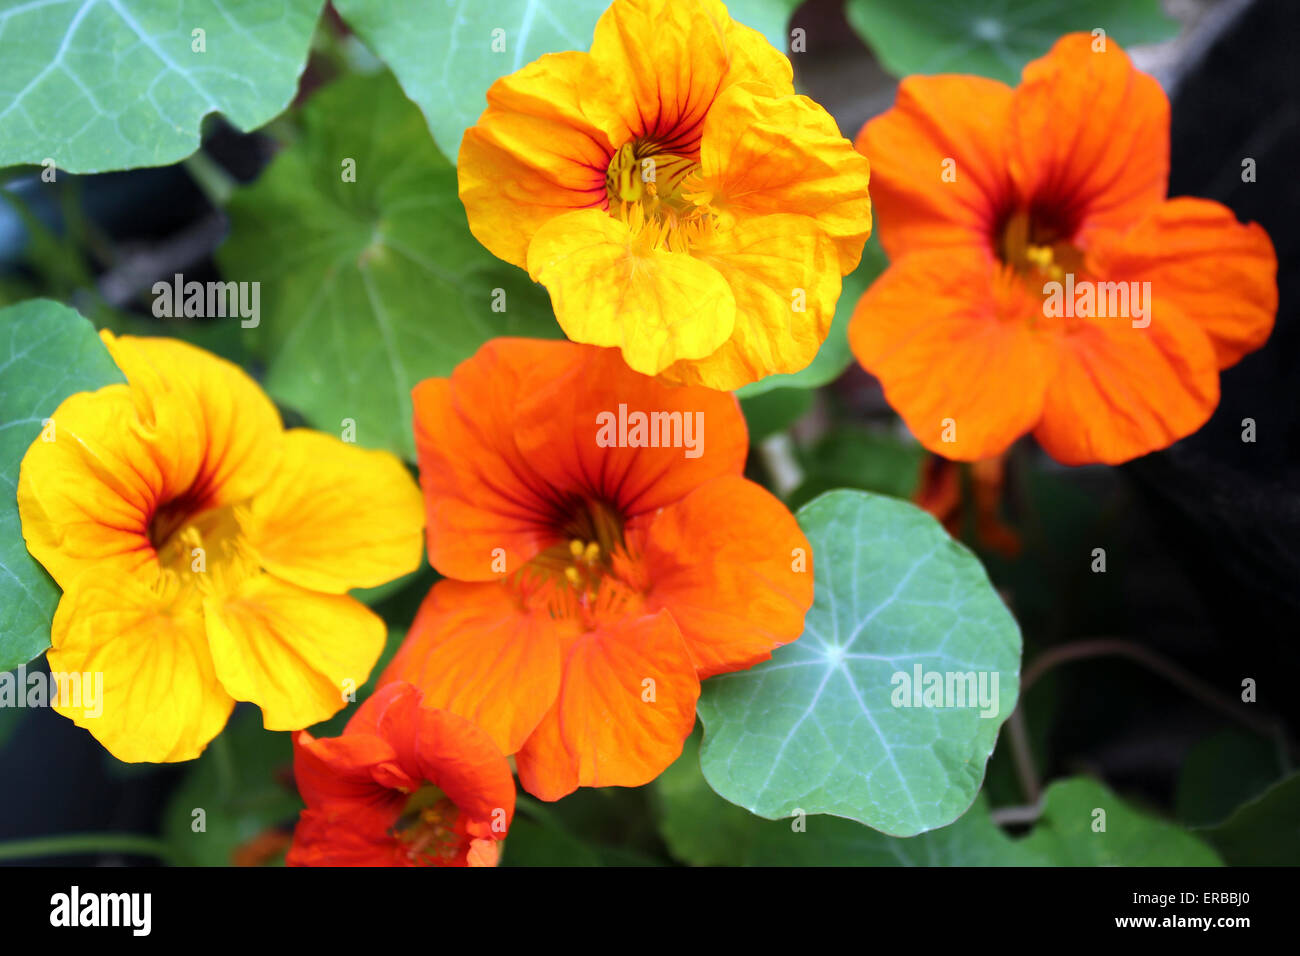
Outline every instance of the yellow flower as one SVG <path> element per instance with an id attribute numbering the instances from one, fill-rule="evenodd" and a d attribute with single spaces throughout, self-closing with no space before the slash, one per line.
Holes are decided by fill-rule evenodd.
<path id="1" fill-rule="evenodd" d="M 843 275 L 855 268 L 871 229 L 867 162 L 840 134 L 833 120 L 816 102 L 794 93 L 790 63 L 755 31 L 733 21 L 717 0 L 616 0 L 597 23 L 591 51 L 547 55 L 492 85 L 485 114 L 465 135 L 459 155 L 459 190 L 473 234 L 497 256 L 524 268 L 548 289 L 559 324 L 573 341 L 620 349 L 631 369 L 678 383 L 732 389 L 774 373 L 799 371 L 811 361 L 828 332 Z"/>
<path id="2" fill-rule="evenodd" d="M 364 684 L 384 644 L 384 622 L 346 591 L 382 584 L 419 566 L 423 520 L 419 490 L 400 460 L 385 452 L 363 450 L 318 432 L 283 428 L 275 407 L 243 371 L 222 359 L 179 341 L 101 335 L 128 382 L 70 396 L 54 411 L 52 431 L 33 442 L 21 465 L 17 496 L 27 547 L 65 591 L 54 616 L 48 662 L 52 673 L 103 674 L 103 700 L 91 701 L 62 685 L 53 708 L 90 732 L 123 761 L 175 761 L 193 758 L 220 732 L 237 699 L 259 705 L 268 730 L 300 730 L 341 710 L 348 690 Z"/>

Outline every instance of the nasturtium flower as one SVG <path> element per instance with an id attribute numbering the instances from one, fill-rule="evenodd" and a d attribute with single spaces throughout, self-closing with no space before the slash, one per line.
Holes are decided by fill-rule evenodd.
<path id="1" fill-rule="evenodd" d="M 429 561 L 446 579 L 435 584 L 382 680 L 405 680 L 421 688 L 429 704 L 459 713 L 483 728 L 516 763 L 522 786 L 542 799 L 556 799 L 580 786 L 639 785 L 650 781 L 677 757 L 693 725 L 700 679 L 752 666 L 801 634 L 814 589 L 809 544 L 788 509 L 762 487 L 741 477 L 748 443 L 745 423 L 733 395 L 696 386 L 676 387 L 629 370 L 616 351 L 564 342 L 497 339 L 457 367 L 449 379 L 428 379 L 414 388 L 415 435 L 427 510 Z"/>
<path id="2" fill-rule="evenodd" d="M 732 20 L 717 0 L 616 0 L 597 23 L 591 50 L 547 55 L 496 82 L 487 93 L 488 108 L 463 138 L 458 161 L 459 189 L 472 233 L 496 256 L 522 267 L 547 288 L 560 326 L 573 341 L 618 348 L 631 369 L 677 383 L 732 389 L 774 373 L 807 367 L 828 333 L 843 276 L 856 267 L 871 227 L 867 161 L 843 138 L 830 115 L 811 99 L 794 93 L 790 62 L 755 31 Z"/>
<path id="3" fill-rule="evenodd" d="M 103 674 L 103 701 L 89 701 L 62 692 L 54 708 L 88 730 L 120 760 L 165 762 L 194 758 L 222 728 L 237 699 L 257 703 L 269 730 L 298 730 L 334 714 L 366 679 L 384 645 L 384 622 L 346 591 L 378 585 L 418 568 L 423 520 L 419 489 L 401 462 L 389 453 L 364 450 L 319 432 L 284 428 L 272 402 L 239 367 L 181 341 L 100 334 L 128 382 L 72 395 L 61 404 L 22 460 L 17 495 L 26 545 L 64 591 L 54 617 L 48 661 L 52 672 Z"/>
<path id="4" fill-rule="evenodd" d="M 1166 199 L 1170 143 L 1170 104 L 1155 79 L 1136 70 L 1122 50 L 1104 37 L 1073 33 L 1025 69 L 1018 88 L 975 76 L 915 76 L 902 80 L 894 107 L 866 124 L 857 142 L 875 167 L 872 186 L 883 244 L 893 263 L 862 297 L 850 325 L 850 344 L 860 363 L 880 379 L 887 399 L 926 448 L 951 459 L 973 460 L 997 455 L 1027 431 L 1061 463 L 1118 463 L 1165 447 L 1201 427 L 1219 402 L 1219 372 L 1263 344 L 1271 330 L 1277 305 L 1276 258 L 1268 235 L 1258 224 L 1241 225 L 1223 205 L 1195 198 Z"/>
<path id="5" fill-rule="evenodd" d="M 499 842 L 506 837 L 515 807 L 515 787 L 509 763 L 487 734 L 465 719 L 447 711 L 429 707 L 412 685 L 396 681 L 380 688 L 360 706 L 340 737 L 316 739 L 304 730 L 295 736 L 294 773 L 304 804 L 285 863 L 292 866 L 495 866 L 499 857 Z"/>

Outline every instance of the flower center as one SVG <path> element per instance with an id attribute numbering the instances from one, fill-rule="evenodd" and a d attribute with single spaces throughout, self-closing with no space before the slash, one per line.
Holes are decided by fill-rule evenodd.
<path id="1" fill-rule="evenodd" d="M 607 171 L 606 188 L 610 214 L 628 225 L 632 232 L 654 248 L 685 251 L 693 241 L 706 235 L 712 229 L 714 217 L 712 210 L 699 193 L 699 164 L 685 157 L 662 151 L 651 141 L 640 139 L 624 144 L 612 157 Z"/>
<path id="2" fill-rule="evenodd" d="M 259 570 L 258 561 L 244 540 L 234 506 L 209 509 L 194 514 L 182 505 L 170 503 L 159 508 L 149 526 L 150 537 L 165 575 L 172 576 L 184 587 L 195 588 L 203 593 L 226 593 Z"/>
<path id="3" fill-rule="evenodd" d="M 1082 271 L 1084 259 L 1082 251 L 1069 240 L 1059 226 L 1035 217 L 1025 210 L 1020 210 L 1008 218 L 997 239 L 996 248 L 999 258 L 1021 276 L 1026 284 L 1036 292 L 1041 292 L 1043 283 L 1050 281 L 1062 281 L 1066 273 L 1078 273 Z"/>
<path id="4" fill-rule="evenodd" d="M 635 556 L 629 547 L 622 518 L 613 507 L 601 502 L 586 502 L 577 508 L 562 528 L 568 539 L 541 552 L 519 572 L 516 581 L 525 602 L 534 607 L 543 607 L 554 617 L 577 619 L 587 630 L 598 626 L 602 620 L 639 613 L 644 604 L 645 583 Z"/>
<path id="5" fill-rule="evenodd" d="M 410 798 L 392 829 L 393 834 L 404 847 L 407 856 L 417 865 L 445 865 L 455 861 L 461 851 L 462 837 L 456 828 L 460 810 L 440 789 L 430 784 L 420 788 Z"/>

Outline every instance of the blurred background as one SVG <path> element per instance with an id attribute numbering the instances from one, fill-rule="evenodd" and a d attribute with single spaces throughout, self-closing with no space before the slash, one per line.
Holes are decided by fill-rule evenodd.
<path id="1" fill-rule="evenodd" d="M 1075 772 L 1096 775 L 1136 804 L 1193 827 L 1214 825 L 1294 768 L 1300 699 L 1292 690 L 1300 664 L 1300 294 L 1297 288 L 1300 128 L 1300 5 L 1290 0 L 1164 0 L 1161 22 L 1133 27 L 1144 41 L 1129 49 L 1137 64 L 1160 80 L 1173 103 L 1171 194 L 1213 198 L 1267 229 L 1278 253 L 1280 305 L 1275 331 L 1266 346 L 1223 374 L 1220 406 L 1206 427 L 1169 449 L 1119 467 L 1064 468 L 1024 440 L 1000 465 L 957 466 L 924 453 L 885 404 L 878 383 L 854 364 L 820 389 L 776 388 L 746 396 L 754 443 L 749 472 L 796 506 L 830 487 L 856 487 L 912 499 L 928 509 L 978 552 L 1023 629 L 1025 691 L 990 763 L 985 791 L 994 809 L 1031 804 L 1043 781 Z M 199 282 L 222 277 L 212 257 L 228 231 L 223 206 L 238 184 L 252 182 L 296 129 L 292 110 L 255 134 L 243 134 L 210 116 L 201 152 L 174 166 L 40 182 L 40 169 L 0 170 L 0 305 L 39 295 L 63 300 L 103 327 L 130 333 L 175 334 L 150 312 L 152 284 L 180 272 Z M 177 849 L 173 862 L 260 863 L 278 859 L 296 813 L 287 737 L 260 732 L 257 712 L 241 705 L 229 730 L 196 765 L 121 765 L 84 732 L 47 709 L 0 709 L 0 840 L 85 832 L 144 833 L 174 846 L 200 791 L 219 836 L 204 860 Z M 790 26 L 806 33 L 806 52 L 792 54 L 798 85 L 834 115 L 847 138 L 892 103 L 899 71 L 965 72 L 970 57 L 984 55 L 1013 82 L 1024 60 L 1041 55 L 1070 23 L 1068 2 L 979 2 L 980 19 L 933 21 L 933 3 L 895 2 L 890 29 L 951 31 L 952 55 L 903 65 L 857 7 L 881 6 L 874 0 L 809 0 L 794 11 Z M 549 809 L 583 844 L 522 824 L 512 862 L 671 862 L 652 825 L 654 794 L 643 788 L 611 794 L 584 791 Z M 327 6 L 300 89 L 300 103 L 336 74 L 367 66 L 368 55 Z M 1228 863 L 1300 863 L 1300 804 L 1282 809 L 1275 836 L 1215 846 Z M 185 337 L 258 370 L 237 334 L 192 319 Z M 427 569 L 388 597 L 385 617 L 409 619 L 431 578 Z M 132 855 L 127 847 L 115 853 L 58 857 L 60 863 L 157 862 L 160 850 Z M 1241 685 L 1257 682 L 1257 703 L 1241 707 Z M 1093 548 L 1106 549 L 1106 573 L 1091 571 Z M 1257 160 L 1256 182 L 1241 181 L 1245 157 Z M 1244 418 L 1256 421 L 1256 442 L 1240 440 Z"/>

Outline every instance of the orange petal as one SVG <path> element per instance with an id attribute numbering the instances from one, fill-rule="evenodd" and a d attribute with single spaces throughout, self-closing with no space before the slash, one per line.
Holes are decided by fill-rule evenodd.
<path id="1" fill-rule="evenodd" d="M 1033 434 L 1048 453 L 1064 464 L 1106 463 L 1114 465 L 1165 447 L 1201 427 L 1218 404 L 1218 372 L 1214 350 L 1206 333 L 1182 314 L 1172 300 L 1155 295 L 1151 304 L 1150 325 L 1135 329 L 1128 318 L 1088 321 L 1063 337 L 1063 355 L 1047 388 L 1042 419 Z"/>
<path id="2" fill-rule="evenodd" d="M 1153 295 L 1174 302 L 1181 313 L 1198 325 L 1210 336 L 1220 369 L 1230 367 L 1248 353 L 1261 347 L 1272 331 L 1278 300 L 1276 280 L 1277 260 L 1270 237 L 1258 223 L 1240 224 L 1229 209 L 1213 201 L 1180 197 L 1160 204 L 1151 214 L 1117 240 L 1090 249 L 1090 258 L 1099 274 L 1113 280 L 1151 282 Z"/>
<path id="3" fill-rule="evenodd" d="M 356 736 L 381 738 L 393 747 L 398 766 L 415 781 L 430 781 L 447 795 L 467 819 L 469 833 L 475 836 L 502 838 L 514 813 L 515 789 L 509 764 L 488 733 L 460 715 L 433 706 L 417 687 L 405 682 L 385 683 L 357 710 L 339 741 Z"/>
<path id="4" fill-rule="evenodd" d="M 236 699 L 252 701 L 262 709 L 264 725 L 268 730 L 298 730 L 326 719 L 344 707 L 349 695 L 365 683 L 385 643 L 384 621 L 350 596 L 316 593 L 264 574 L 245 579 L 228 594 L 210 594 L 204 601 L 208 636 L 220 684 Z"/>
<path id="5" fill-rule="evenodd" d="M 613 350 L 586 349 L 572 370 L 522 400 L 514 428 L 518 448 L 545 483 L 565 494 L 609 502 L 624 517 L 656 511 L 718 475 L 741 473 L 748 450 L 748 432 L 737 401 L 729 394 L 701 387 L 679 388 L 629 370 Z M 627 443 L 605 446 L 602 441 L 614 438 L 622 404 L 630 415 L 641 411 L 660 423 L 659 447 L 629 447 Z M 694 448 L 686 445 L 688 424 Z"/>
<path id="6" fill-rule="evenodd" d="M 698 359 L 713 353 L 730 335 L 735 322 L 735 303 L 727 283 L 715 269 L 685 253 L 655 248 L 645 234 L 634 234 L 625 223 L 598 209 L 574 211 L 550 220 L 537 231 L 528 250 L 528 269 L 532 278 L 546 286 L 560 326 L 572 341 L 620 349 L 630 368 L 654 376 L 679 359 Z"/>
<path id="7" fill-rule="evenodd" d="M 516 757 L 521 786 L 543 800 L 556 800 L 580 786 L 640 786 L 657 777 L 679 754 L 693 726 L 700 685 L 684 642 L 670 614 L 665 612 L 622 621 L 605 629 L 585 633 L 573 642 L 567 656 L 559 699 Z"/>
<path id="8" fill-rule="evenodd" d="M 791 64 L 757 32 L 731 20 L 724 5 L 716 0 L 615 0 L 597 22 L 591 53 L 613 89 L 622 93 L 618 103 L 625 133 L 615 145 L 640 137 L 656 142 L 662 151 L 695 158 L 699 152 L 704 121 L 717 96 L 736 83 L 752 84 L 776 95 L 793 93 Z"/>
<path id="9" fill-rule="evenodd" d="M 998 81 L 972 76 L 910 76 L 901 81 L 893 108 L 864 125 L 855 146 L 869 157 L 872 167 L 871 191 L 883 246 L 891 259 L 918 249 L 954 245 L 988 246 L 1004 209 L 1011 203 L 1014 195 L 1009 168 L 1011 89 Z"/>
<path id="10" fill-rule="evenodd" d="M 730 391 L 771 374 L 797 372 L 810 364 L 828 335 L 840 291 L 838 259 L 834 243 L 809 216 L 771 215 L 743 220 L 693 249 L 691 254 L 717 271 L 727 282 L 736 305 L 734 329 L 729 339 L 707 358 L 678 361 L 661 374 L 665 381 Z"/>
<path id="11" fill-rule="evenodd" d="M 240 514 L 240 524 L 265 568 L 282 579 L 312 590 L 341 593 L 353 588 L 378 586 L 419 567 L 424 513 L 419 489 L 401 461 L 387 452 L 362 449 L 323 433 L 297 428 L 286 433 L 282 463 L 275 475 Z"/>
<path id="12" fill-rule="evenodd" d="M 472 233 L 495 255 L 524 268 L 528 246 L 537 230 L 549 219 L 575 209 L 606 206 L 606 171 L 617 144 L 610 137 L 626 133 L 607 100 L 611 87 L 588 53 L 570 52 L 547 55 L 494 83 L 487 93 L 488 107 L 475 126 L 465 132 L 457 164 L 460 194 Z"/>
<path id="13" fill-rule="evenodd" d="M 793 213 L 813 218 L 819 230 L 834 241 L 838 257 L 838 270 L 843 276 L 858 266 L 863 246 L 871 232 L 871 205 L 868 196 L 869 163 L 841 134 L 833 119 L 820 105 L 802 95 L 768 96 L 747 87 L 733 87 L 719 97 L 705 122 L 700 172 L 713 196 L 712 205 L 738 217 Z"/>
<path id="14" fill-rule="evenodd" d="M 651 584 L 647 599 L 648 609 L 666 608 L 678 625 L 700 679 L 751 666 L 770 657 L 775 648 L 797 639 L 803 631 L 804 617 L 813 600 L 812 548 L 788 509 L 761 486 L 738 476 L 717 478 L 647 521 L 642 561 Z"/>
<path id="15" fill-rule="evenodd" d="M 197 604 L 178 601 L 171 590 L 149 587 L 133 576 L 100 568 L 91 570 L 63 595 L 55 614 L 47 657 L 51 673 L 81 675 L 80 697 L 62 688 L 54 709 L 87 730 L 118 759 L 127 762 L 168 762 L 195 759 L 224 726 L 235 702 L 217 680 L 204 629 L 204 620 Z M 102 697 L 93 702 L 86 694 L 87 686 L 102 680 Z"/>
<path id="16" fill-rule="evenodd" d="M 1164 199 L 1168 179 L 1170 123 L 1169 100 L 1154 78 L 1136 70 L 1123 50 L 1112 39 L 1077 33 L 1061 37 L 1046 56 L 1026 65 L 1012 105 L 1014 151 L 1010 167 L 1020 193 L 1031 205 L 1040 200 L 1079 228 L 1080 244 L 1086 244 L 1088 233 L 1098 229 L 1124 229 Z M 1094 52 L 1094 42 L 1105 42 L 1105 51 Z"/>
<path id="17" fill-rule="evenodd" d="M 678 389 L 630 371 L 616 352 L 564 343 L 498 338 L 458 367 L 450 380 L 427 380 L 414 389 L 416 441 L 428 516 L 430 562 L 443 574 L 463 580 L 492 580 L 514 572 L 544 549 L 564 539 L 564 527 L 577 503 L 602 499 L 626 516 L 663 507 L 710 478 L 742 471 L 748 443 L 743 417 L 733 396 L 699 388 Z M 698 456 L 688 458 L 686 447 L 603 447 L 598 441 L 602 413 L 617 416 L 622 403 L 632 412 L 677 414 L 684 442 L 685 415 L 703 424 Z"/>
<path id="18" fill-rule="evenodd" d="M 856 358 L 881 381 L 886 398 L 924 447 L 949 459 L 974 460 L 997 455 L 1037 424 L 1056 361 L 1055 333 L 1034 327 L 1034 316 L 1041 316 L 1041 296 L 1035 298 L 1016 276 L 1004 276 L 988 253 L 952 249 L 912 253 L 893 263 L 861 298 L 849 326 L 849 341 Z"/>
<path id="19" fill-rule="evenodd" d="M 395 681 L 409 682 L 421 691 L 426 705 L 455 712 L 483 729 L 505 754 L 516 753 L 555 701 L 560 687 L 562 638 L 577 636 L 573 624 L 526 611 L 505 584 L 463 582 L 444 580 L 436 583 L 423 603 L 402 646 L 380 679 L 383 686 Z"/>

